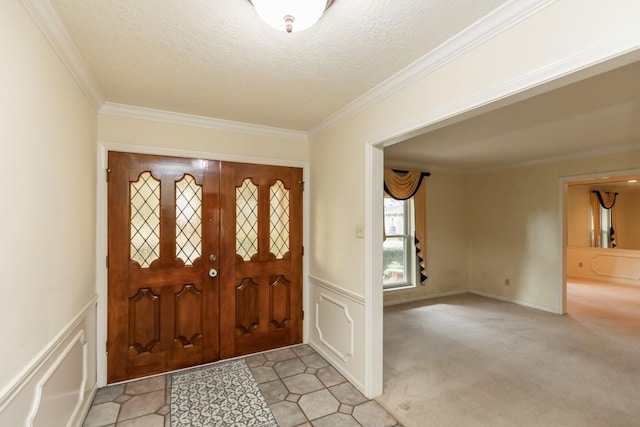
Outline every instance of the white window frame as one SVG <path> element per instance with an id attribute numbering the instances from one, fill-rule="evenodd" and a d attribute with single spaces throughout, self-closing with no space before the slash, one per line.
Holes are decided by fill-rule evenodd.
<path id="1" fill-rule="evenodd" d="M 383 278 L 383 289 L 385 292 L 416 287 L 417 279 L 417 275 L 416 264 L 417 264 L 415 243 L 415 217 L 414 200 L 411 198 L 403 201 L 403 212 L 405 229 L 403 234 L 386 235 L 387 238 L 404 238 L 405 252 L 405 264 L 407 268 L 405 276 L 407 280 L 403 282 L 395 282 L 385 284 Z"/>
<path id="2" fill-rule="evenodd" d="M 591 236 L 591 245 L 596 247 L 603 248 L 611 248 L 611 243 L 609 239 L 610 237 L 609 232 L 611 225 L 611 211 L 601 206 L 599 207 L 600 225 L 600 230 L 594 230 L 594 222 L 593 213 L 592 211 L 590 216 Z"/>

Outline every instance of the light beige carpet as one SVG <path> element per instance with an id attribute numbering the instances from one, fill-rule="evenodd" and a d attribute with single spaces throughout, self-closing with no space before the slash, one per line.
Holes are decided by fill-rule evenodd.
<path id="1" fill-rule="evenodd" d="M 568 315 L 561 316 L 468 294 L 390 307 L 385 310 L 384 327 L 384 395 L 377 400 L 405 426 L 640 426 L 640 288 L 586 284 L 569 284 Z"/>

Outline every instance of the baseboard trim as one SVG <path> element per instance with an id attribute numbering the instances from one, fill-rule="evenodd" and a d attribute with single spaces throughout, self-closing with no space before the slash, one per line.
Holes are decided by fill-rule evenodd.
<path id="1" fill-rule="evenodd" d="M 560 310 L 550 307 L 519 300 L 509 298 L 495 295 L 488 293 L 480 291 L 473 290 L 469 290 L 468 293 L 489 298 L 505 302 L 511 303 L 522 306 L 556 314 L 563 314 Z"/>
<path id="2" fill-rule="evenodd" d="M 309 340 L 307 344 L 311 346 L 314 350 L 324 358 L 338 371 L 353 385 L 362 393 L 364 394 L 364 385 L 358 380 L 349 372 L 345 369 L 342 361 L 334 355 L 324 349 L 322 344 L 314 342 L 313 340 Z"/>
<path id="3" fill-rule="evenodd" d="M 578 283 L 584 282 L 588 283 L 609 284 L 622 285 L 636 287 L 640 285 L 640 280 L 628 279 L 611 276 L 598 276 L 576 275 L 567 276 L 567 282 Z"/>
<path id="4" fill-rule="evenodd" d="M 384 302 L 385 307 L 420 301 L 433 299 L 450 296 L 465 294 L 469 292 L 468 290 L 459 290 L 457 291 L 453 291 L 435 294 L 415 297 L 399 300 L 394 301 Z"/>
<path id="5" fill-rule="evenodd" d="M 96 393 L 98 389 L 97 383 L 95 383 L 89 392 L 86 399 L 84 400 L 79 408 L 77 415 L 70 425 L 70 427 L 82 427 L 85 419 L 89 411 L 93 401 Z"/>

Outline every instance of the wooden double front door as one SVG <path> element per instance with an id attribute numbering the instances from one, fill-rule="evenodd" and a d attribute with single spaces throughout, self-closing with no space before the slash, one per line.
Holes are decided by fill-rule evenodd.
<path id="1" fill-rule="evenodd" d="M 302 170 L 294 168 L 110 152 L 108 162 L 108 383 L 115 382 L 297 343 L 302 339 Z"/>

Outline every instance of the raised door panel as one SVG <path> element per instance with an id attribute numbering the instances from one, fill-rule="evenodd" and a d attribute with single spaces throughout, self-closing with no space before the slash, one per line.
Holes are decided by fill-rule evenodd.
<path id="1" fill-rule="evenodd" d="M 223 163 L 221 170 L 221 249 L 223 258 L 221 262 L 221 299 L 234 302 L 221 312 L 221 357 L 231 357 L 302 342 L 302 171 L 297 168 L 231 163 Z"/>
<path id="2" fill-rule="evenodd" d="M 219 187 L 219 162 L 110 152 L 108 198 L 109 203 L 108 314 L 108 382 L 114 382 L 215 360 L 219 357 L 218 344 L 218 280 L 209 277 L 208 269 L 219 267 L 216 260 L 211 261 L 207 255 L 218 253 L 219 229 L 218 197 Z"/>

